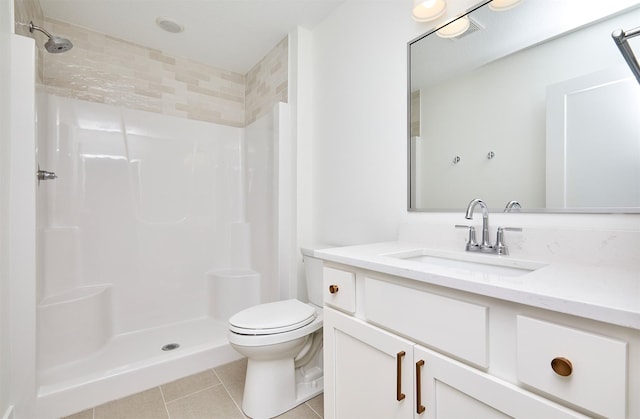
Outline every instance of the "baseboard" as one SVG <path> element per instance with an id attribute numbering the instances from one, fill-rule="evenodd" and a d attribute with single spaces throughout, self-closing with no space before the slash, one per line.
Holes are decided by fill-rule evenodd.
<path id="1" fill-rule="evenodd" d="M 2 419 L 14 419 L 14 405 L 13 407 L 12 405 L 8 407 L 3 416 Z"/>

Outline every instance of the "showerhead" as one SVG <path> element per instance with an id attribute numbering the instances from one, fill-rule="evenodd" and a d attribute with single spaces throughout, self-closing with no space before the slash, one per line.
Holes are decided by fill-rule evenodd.
<path id="1" fill-rule="evenodd" d="M 51 53 L 60 53 L 65 52 L 72 49 L 73 45 L 68 39 L 52 36 L 44 45 L 46 50 Z"/>
<path id="2" fill-rule="evenodd" d="M 44 45 L 46 50 L 51 53 L 61 53 L 70 50 L 74 45 L 67 39 L 51 35 L 50 33 L 43 29 L 33 24 L 33 22 L 29 22 L 29 30 L 32 34 L 36 30 L 41 32 L 45 34 L 49 39 Z"/>

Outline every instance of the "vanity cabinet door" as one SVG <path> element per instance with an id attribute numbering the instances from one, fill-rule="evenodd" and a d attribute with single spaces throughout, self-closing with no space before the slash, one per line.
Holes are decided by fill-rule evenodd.
<path id="1" fill-rule="evenodd" d="M 364 418 L 371 419 L 412 418 L 414 403 L 413 374 L 414 370 L 412 343 L 354 318 L 325 307 L 324 312 L 324 345 L 325 419 L 351 419 Z"/>
<path id="2" fill-rule="evenodd" d="M 416 345 L 414 349 L 414 359 L 416 363 L 424 362 L 416 371 L 416 381 L 420 382 L 420 402 L 425 408 L 424 418 L 507 418 L 511 417 L 524 418 L 583 418 L 587 417 L 487 374 L 444 356 Z"/>

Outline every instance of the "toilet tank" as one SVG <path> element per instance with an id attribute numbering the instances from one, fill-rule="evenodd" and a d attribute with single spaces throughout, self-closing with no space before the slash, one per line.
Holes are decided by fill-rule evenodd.
<path id="1" fill-rule="evenodd" d="M 307 287 L 307 295 L 310 302 L 318 306 L 323 306 L 323 284 L 322 271 L 323 265 L 322 260 L 313 257 L 313 248 L 300 248 L 303 255 L 303 259 L 305 275 L 305 279 Z M 323 246 L 321 247 L 314 247 L 315 249 L 326 248 L 330 246 Z"/>

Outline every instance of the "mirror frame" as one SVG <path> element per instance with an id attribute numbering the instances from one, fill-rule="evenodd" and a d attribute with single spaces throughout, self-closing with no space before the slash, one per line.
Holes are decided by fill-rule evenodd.
<path id="1" fill-rule="evenodd" d="M 441 23 L 432 28 L 426 32 L 407 42 L 407 113 L 406 117 L 407 159 L 407 196 L 406 200 L 408 212 L 442 213 L 459 212 L 463 212 L 465 208 L 415 208 L 411 205 L 412 175 L 411 118 L 411 46 L 415 43 L 433 34 L 441 28 L 456 20 L 469 14 L 493 1 L 491 0 L 483 0 L 476 4 L 447 22 Z M 636 214 L 640 213 L 640 207 L 627 207 L 623 208 L 615 207 L 586 207 L 582 208 L 523 208 L 512 211 L 512 213 L 535 213 L 558 214 Z M 490 208 L 491 211 L 503 212 L 503 208 Z M 478 197 L 470 197 L 471 200 Z"/>

